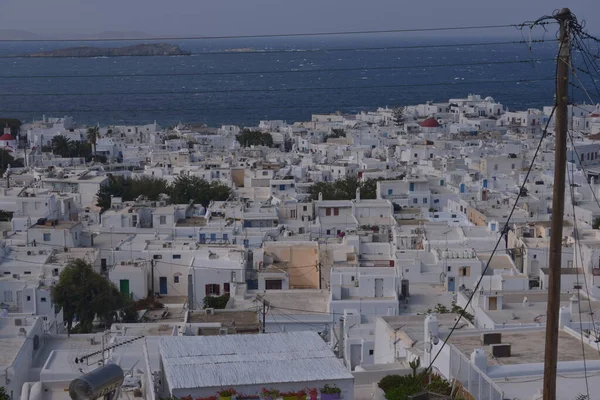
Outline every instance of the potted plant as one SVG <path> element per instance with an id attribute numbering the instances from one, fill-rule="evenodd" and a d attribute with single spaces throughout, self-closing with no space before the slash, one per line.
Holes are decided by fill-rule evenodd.
<path id="1" fill-rule="evenodd" d="M 236 396 L 236 400 L 245 400 L 260 399 L 260 396 L 256 394 L 246 394 L 238 393 Z"/>
<path id="2" fill-rule="evenodd" d="M 265 400 L 274 400 L 279 397 L 280 393 L 279 390 L 271 388 L 272 389 L 263 388 L 261 392 L 262 394 L 262 398 Z"/>
<path id="3" fill-rule="evenodd" d="M 225 388 L 227 389 L 222 389 L 217 392 L 219 395 L 220 400 L 231 400 L 232 396 L 236 394 L 236 391 L 232 388 Z"/>
<path id="4" fill-rule="evenodd" d="M 203 397 L 196 398 L 195 400 L 218 400 L 216 395 L 215 397 L 213 394 L 213 396 Z"/>
<path id="5" fill-rule="evenodd" d="M 310 400 L 317 400 L 318 394 L 318 389 L 316 388 L 311 388 L 307 389 L 307 390 L 310 397 Z"/>
<path id="6" fill-rule="evenodd" d="M 304 389 L 302 389 L 297 392 L 296 391 L 297 399 L 300 400 L 306 400 L 307 396 L 307 391 Z"/>
<path id="7" fill-rule="evenodd" d="M 297 392 L 291 391 L 287 392 L 284 392 L 280 393 L 280 395 L 283 399 L 284 400 L 298 400 L 298 396 Z"/>
<path id="8" fill-rule="evenodd" d="M 193 400 L 192 396 L 190 395 L 185 396 L 181 397 L 181 400 Z"/>
<path id="9" fill-rule="evenodd" d="M 327 383 L 325 386 L 321 388 L 321 399 L 324 400 L 336 400 L 341 398 L 341 390 L 337 385 L 329 386 Z"/>

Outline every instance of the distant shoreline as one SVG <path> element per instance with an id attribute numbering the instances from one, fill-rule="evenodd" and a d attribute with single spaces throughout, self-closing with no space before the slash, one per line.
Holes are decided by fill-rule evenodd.
<path id="1" fill-rule="evenodd" d="M 96 47 L 91 46 L 67 48 L 21 55 L 24 57 L 36 58 L 51 57 L 109 57 L 132 56 L 173 56 L 190 55 L 192 52 L 181 50 L 179 46 L 163 43 L 157 44 L 141 44 L 116 48 Z"/>

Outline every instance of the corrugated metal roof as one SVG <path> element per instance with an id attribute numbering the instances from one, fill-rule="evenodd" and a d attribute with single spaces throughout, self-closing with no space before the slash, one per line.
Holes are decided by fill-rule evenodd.
<path id="1" fill-rule="evenodd" d="M 161 339 L 160 350 L 167 380 L 171 389 L 177 389 L 203 387 L 234 387 L 238 385 L 267 384 L 286 382 L 301 382 L 319 380 L 353 379 L 352 375 L 333 354 L 331 350 L 316 332 L 290 332 L 255 335 L 247 335 L 167 337 Z"/>

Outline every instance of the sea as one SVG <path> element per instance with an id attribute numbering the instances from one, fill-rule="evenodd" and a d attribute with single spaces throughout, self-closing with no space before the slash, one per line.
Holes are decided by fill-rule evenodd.
<path id="1" fill-rule="evenodd" d="M 344 36 L 262 38 L 206 40 L 166 40 L 193 54 L 189 56 L 88 58 L 25 58 L 16 56 L 33 52 L 88 45 L 114 47 L 135 44 L 140 42 L 0 42 L 0 117 L 12 117 L 27 121 L 38 120 L 43 117 L 71 115 L 77 123 L 109 125 L 157 123 L 166 127 L 180 122 L 219 126 L 225 124 L 255 126 L 260 120 L 284 120 L 290 122 L 310 120 L 311 114 L 337 112 L 354 113 L 388 107 L 465 97 L 470 94 L 490 96 L 510 109 L 524 109 L 553 104 L 556 44 L 551 34 L 542 42 L 532 42 L 520 35 L 508 37 L 409 37 L 405 35 L 380 34 Z"/>

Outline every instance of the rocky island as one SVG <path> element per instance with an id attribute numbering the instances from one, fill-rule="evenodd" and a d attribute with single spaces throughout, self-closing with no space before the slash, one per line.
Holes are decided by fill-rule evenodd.
<path id="1" fill-rule="evenodd" d="M 23 55 L 26 57 L 109 57 L 132 56 L 172 56 L 189 55 L 192 53 L 180 49 L 179 46 L 163 43 L 156 44 L 141 44 L 117 48 L 99 47 L 77 47 L 60 49 Z"/>

